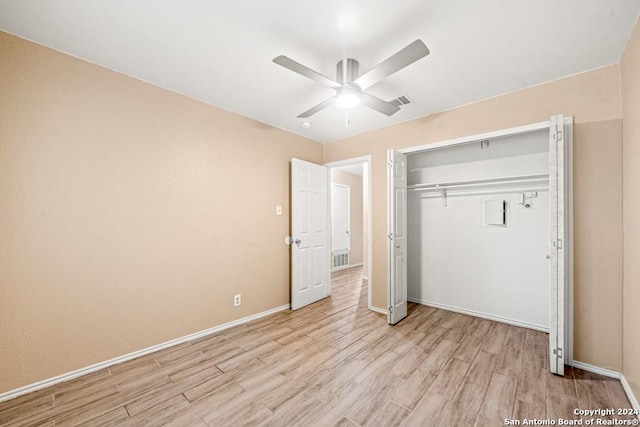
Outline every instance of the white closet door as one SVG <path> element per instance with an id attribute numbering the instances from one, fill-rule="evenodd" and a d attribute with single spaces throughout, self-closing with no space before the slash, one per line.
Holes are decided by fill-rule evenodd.
<path id="1" fill-rule="evenodd" d="M 388 315 L 388 323 L 395 324 L 407 316 L 407 170 L 407 155 L 393 150 L 388 150 L 388 204 L 389 208 L 388 217 L 388 257 L 390 264 L 388 268 L 388 298 L 389 302 Z"/>
<path id="2" fill-rule="evenodd" d="M 295 310 L 329 296 L 330 267 L 329 262 L 329 213 L 328 192 L 329 184 L 327 168 L 323 166 L 293 158 L 291 171 L 292 187 L 291 191 L 292 205 L 292 271 L 291 308 Z"/>
<path id="3" fill-rule="evenodd" d="M 565 132 L 563 115 L 551 117 L 550 123 L 549 156 L 550 239 L 550 319 L 549 342 L 550 369 L 553 374 L 564 376 L 565 353 L 564 348 L 565 314 L 565 292 L 566 262 L 567 252 L 565 248 L 565 151 Z"/>

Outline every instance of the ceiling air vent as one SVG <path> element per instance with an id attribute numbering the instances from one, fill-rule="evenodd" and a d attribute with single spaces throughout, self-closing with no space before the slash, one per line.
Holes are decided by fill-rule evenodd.
<path id="1" fill-rule="evenodd" d="M 413 102 L 407 95 L 402 95 L 397 98 L 390 101 L 388 102 L 391 104 L 400 107 L 409 104 Z"/>

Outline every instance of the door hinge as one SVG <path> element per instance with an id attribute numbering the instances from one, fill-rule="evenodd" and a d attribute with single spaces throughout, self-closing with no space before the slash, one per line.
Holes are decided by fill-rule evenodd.
<path id="1" fill-rule="evenodd" d="M 563 349 L 561 348 L 557 348 L 553 350 L 553 352 L 557 357 L 558 358 L 562 358 Z"/>
<path id="2" fill-rule="evenodd" d="M 389 308 L 389 313 L 393 313 L 393 308 L 391 305 Z"/>
<path id="3" fill-rule="evenodd" d="M 553 242 L 553 246 L 557 248 L 558 249 L 562 249 L 563 247 L 563 243 L 562 239 L 558 239 Z"/>
<path id="4" fill-rule="evenodd" d="M 556 142 L 561 140 L 563 136 L 562 130 L 559 130 L 557 127 L 556 131 L 553 136 Z"/>
<path id="5" fill-rule="evenodd" d="M 393 234 L 391 233 L 389 234 L 387 235 L 389 236 L 387 236 L 389 240 L 393 240 Z"/>
<path id="6" fill-rule="evenodd" d="M 553 136 L 556 142 L 563 138 L 563 126 L 564 124 L 562 120 L 556 120 L 555 125 L 555 132 Z"/>
<path id="7" fill-rule="evenodd" d="M 393 161 L 389 160 L 388 163 L 387 162 L 389 168 L 392 168 L 393 166 Z"/>

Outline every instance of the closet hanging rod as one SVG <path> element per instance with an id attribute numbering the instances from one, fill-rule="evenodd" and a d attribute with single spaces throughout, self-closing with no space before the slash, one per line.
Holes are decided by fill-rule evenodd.
<path id="1" fill-rule="evenodd" d="M 523 183 L 528 182 L 536 182 L 548 180 L 549 175 L 548 173 L 541 174 L 531 174 L 483 178 L 470 180 L 448 181 L 407 185 L 408 190 L 439 190 L 452 188 L 469 187 L 491 184 Z"/>
<path id="2" fill-rule="evenodd" d="M 446 192 L 446 199 L 475 195 L 488 195 L 499 194 L 503 195 L 512 193 L 537 192 L 543 192 L 548 190 L 548 184 L 536 186 L 537 185 L 512 187 L 493 188 L 489 187 L 479 188 L 453 189 Z M 442 196 L 439 192 L 431 191 L 418 191 L 414 190 L 409 193 L 409 197 L 417 197 L 425 199 L 438 198 L 442 198 Z"/>

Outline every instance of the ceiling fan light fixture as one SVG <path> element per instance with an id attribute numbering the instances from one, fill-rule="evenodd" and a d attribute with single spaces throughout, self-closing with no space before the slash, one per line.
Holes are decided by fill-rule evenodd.
<path id="1" fill-rule="evenodd" d="M 335 100 L 335 103 L 339 108 L 348 109 L 356 107 L 360 102 L 359 94 L 355 90 L 351 89 L 343 89 L 338 95 Z"/>
<path id="2" fill-rule="evenodd" d="M 346 58 L 336 63 L 336 80 L 331 79 L 281 54 L 272 60 L 273 62 L 336 91 L 336 95 L 329 98 L 297 116 L 298 118 L 305 119 L 334 104 L 338 107 L 344 109 L 349 109 L 361 104 L 387 116 L 391 116 L 400 110 L 400 106 L 383 100 L 364 91 L 378 82 L 410 65 L 429 54 L 429 50 L 421 40 L 417 39 L 361 76 L 359 72 L 359 62 L 352 58 Z"/>

